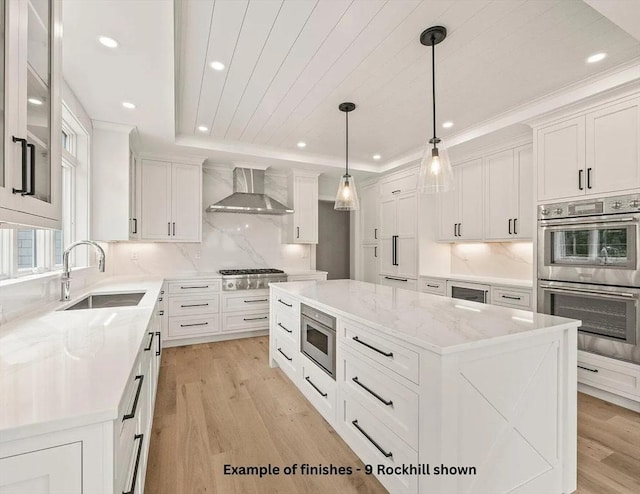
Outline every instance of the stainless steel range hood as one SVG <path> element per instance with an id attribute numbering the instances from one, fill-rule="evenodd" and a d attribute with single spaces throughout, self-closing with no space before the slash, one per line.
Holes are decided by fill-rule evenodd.
<path id="1" fill-rule="evenodd" d="M 211 205 L 207 208 L 207 212 L 245 213 L 254 214 L 269 214 L 276 215 L 289 214 L 295 211 L 287 207 L 264 193 L 264 170 L 253 169 L 249 168 L 235 168 L 233 172 L 233 194 Z"/>

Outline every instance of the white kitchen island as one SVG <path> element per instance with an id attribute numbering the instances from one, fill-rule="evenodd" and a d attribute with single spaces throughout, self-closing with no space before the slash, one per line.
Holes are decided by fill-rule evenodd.
<path id="1" fill-rule="evenodd" d="M 391 493 L 568 493 L 576 490 L 576 395 L 577 329 L 579 321 L 464 301 L 351 280 L 272 283 L 270 302 L 270 364 L 282 369 Z M 301 351 L 300 307 L 302 303 L 336 318 L 335 380 Z"/>

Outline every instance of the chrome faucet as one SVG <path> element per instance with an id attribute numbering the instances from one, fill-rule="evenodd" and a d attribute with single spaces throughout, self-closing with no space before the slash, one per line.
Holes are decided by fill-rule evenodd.
<path id="1" fill-rule="evenodd" d="M 70 274 L 69 257 L 71 250 L 80 245 L 90 245 L 95 247 L 100 254 L 98 268 L 100 272 L 105 272 L 105 255 L 104 251 L 100 245 L 93 241 L 87 240 L 80 240 L 69 245 L 63 252 L 63 272 L 61 278 L 61 301 L 66 301 L 70 300 Z"/>

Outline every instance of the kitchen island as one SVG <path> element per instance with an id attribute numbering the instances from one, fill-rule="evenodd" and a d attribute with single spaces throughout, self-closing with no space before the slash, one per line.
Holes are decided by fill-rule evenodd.
<path id="1" fill-rule="evenodd" d="M 280 366 L 285 373 L 391 493 L 480 493 L 523 492 L 568 493 L 576 489 L 576 393 L 577 329 L 579 321 L 453 299 L 350 280 L 272 283 L 270 302 L 270 365 Z M 332 342 L 327 327 L 301 321 L 301 307 L 307 314 L 319 311 L 327 324 L 335 320 L 336 335 Z M 300 350 L 311 342 L 316 350 L 325 350 L 329 360 L 309 357 Z"/>

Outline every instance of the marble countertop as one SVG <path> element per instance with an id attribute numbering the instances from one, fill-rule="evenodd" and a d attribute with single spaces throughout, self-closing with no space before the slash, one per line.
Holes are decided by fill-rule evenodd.
<path id="1" fill-rule="evenodd" d="M 441 354 L 450 353 L 493 344 L 499 341 L 522 338 L 538 333 L 571 328 L 577 329 L 579 321 L 571 319 L 483 304 L 380 285 L 350 280 L 335 280 L 331 281 L 307 281 L 282 283 L 271 285 L 272 290 L 283 291 L 317 308 L 355 321 L 410 343 Z"/>
<path id="2" fill-rule="evenodd" d="M 532 288 L 533 284 L 532 279 L 527 280 L 495 277 L 471 275 L 456 274 L 440 275 L 421 274 L 420 277 L 448 280 L 463 281 L 474 283 L 480 283 L 503 286 L 526 288 Z"/>
<path id="3" fill-rule="evenodd" d="M 36 434 L 110 420 L 117 418 L 119 405 L 129 376 L 144 338 L 164 279 L 147 277 L 142 279 L 128 279 L 109 278 L 82 292 L 75 293 L 71 302 L 49 304 L 42 311 L 0 326 L 0 443 Z M 128 307 L 64 311 L 56 310 L 71 304 L 89 293 L 133 292 L 146 291 L 138 306 Z"/>

